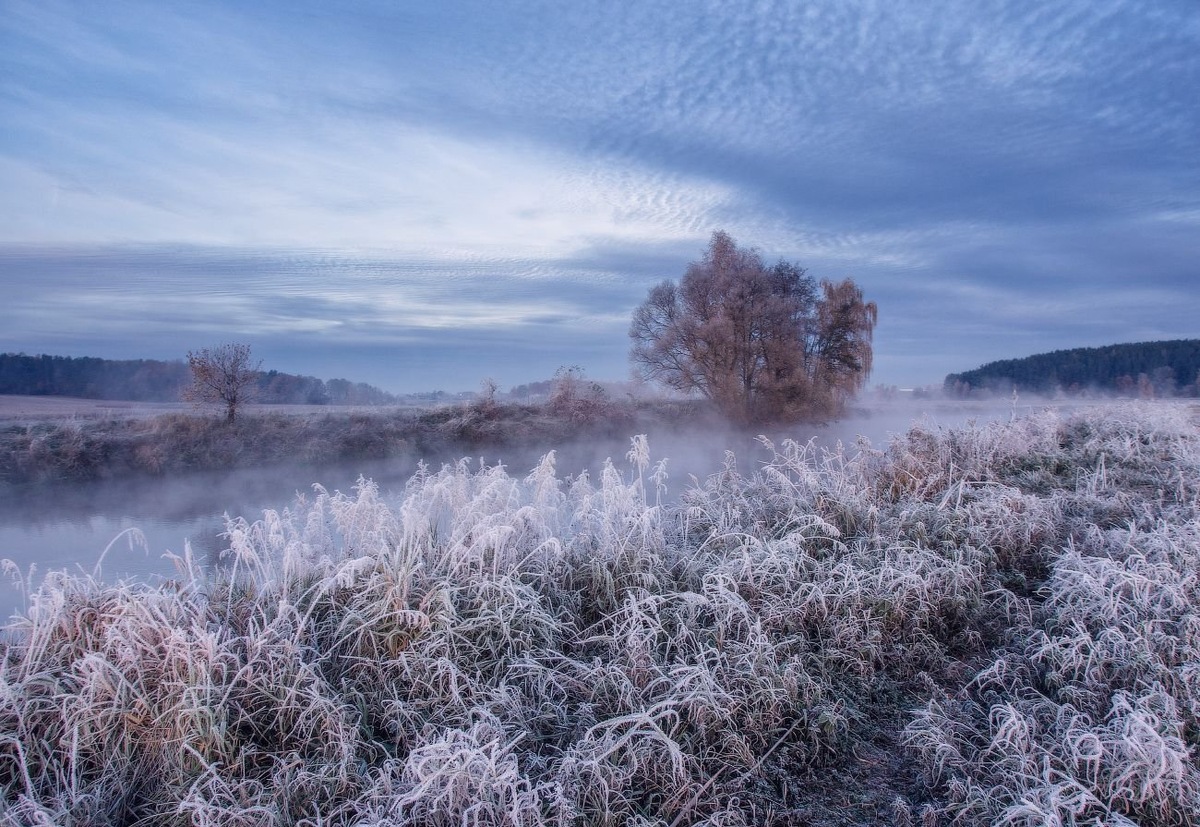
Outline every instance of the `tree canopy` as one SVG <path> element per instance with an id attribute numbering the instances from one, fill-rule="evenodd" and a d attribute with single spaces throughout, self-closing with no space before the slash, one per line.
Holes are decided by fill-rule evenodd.
<path id="1" fill-rule="evenodd" d="M 1088 390 L 1146 397 L 1200 396 L 1200 339 L 1115 344 L 1101 347 L 1075 348 L 988 363 L 970 371 L 947 375 L 944 384 L 946 391 L 961 396 L 1009 393 L 1013 390 L 1046 393 L 1061 391 L 1071 392 Z"/>
<path id="2" fill-rule="evenodd" d="M 755 249 L 740 248 L 729 234 L 717 230 L 700 260 L 690 264 L 678 285 L 669 279 L 655 286 L 634 313 L 630 329 L 632 343 L 631 359 L 639 376 L 684 392 L 697 392 L 711 400 L 729 419 L 747 425 L 838 415 L 849 398 L 862 387 L 872 367 L 872 333 L 878 316 L 875 303 L 866 301 L 854 281 L 816 283 L 801 266 L 783 260 L 769 267 Z"/>

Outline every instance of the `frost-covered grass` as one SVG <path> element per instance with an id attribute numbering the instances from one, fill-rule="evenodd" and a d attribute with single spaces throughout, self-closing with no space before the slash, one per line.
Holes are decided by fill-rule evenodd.
<path id="1" fill-rule="evenodd" d="M 1133 409 L 1113 413 L 1105 420 L 1082 419 L 1059 428 L 1066 451 L 1048 451 L 1034 463 L 1018 462 L 1020 480 L 1034 478 L 1061 515 L 1057 521 L 1069 530 L 1051 548 L 1030 614 L 1015 630 L 1011 645 L 989 655 L 965 687 L 937 692 L 909 726 L 906 735 L 923 760 L 927 779 L 940 794 L 939 813 L 959 822 L 1003 824 L 1186 825 L 1200 823 L 1200 511 L 1200 459 L 1193 427 L 1181 419 L 1153 418 Z M 1075 476 L 1074 490 L 1052 484 Z"/>
<path id="2" fill-rule="evenodd" d="M 348 495 L 320 490 L 291 510 L 228 524 L 228 566 L 202 572 L 185 552 L 177 580 L 156 588 L 52 575 L 32 594 L 26 614 L 9 630 L 0 661 L 0 818 L 8 824 L 487 825 L 997 824 L 1193 824 L 1200 809 L 1200 443 L 1187 409 L 1127 405 L 1062 418 L 1051 411 L 1008 423 L 945 431 L 918 426 L 885 448 L 833 453 L 782 441 L 761 469 L 739 469 L 735 458 L 676 503 L 659 497 L 670 464 L 654 463 L 645 439 L 634 438 L 623 472 L 609 464 L 594 478 L 562 479 L 550 454 L 527 475 L 464 463 L 418 472 L 399 501 L 384 501 L 369 480 Z"/>

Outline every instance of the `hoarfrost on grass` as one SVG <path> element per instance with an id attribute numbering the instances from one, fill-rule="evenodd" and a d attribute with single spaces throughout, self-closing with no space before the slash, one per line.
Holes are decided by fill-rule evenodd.
<path id="1" fill-rule="evenodd" d="M 1200 449 L 1187 412 L 1160 406 L 1122 406 L 1063 417 L 1050 411 L 1007 423 L 943 430 L 920 424 L 882 449 L 820 451 L 811 444 L 781 441 L 761 469 L 740 470 L 735 458 L 672 505 L 660 496 L 667 472 L 641 437 L 632 440 L 625 471 L 608 462 L 595 477 L 559 478 L 552 453 L 524 476 L 464 462 L 419 470 L 395 503 L 364 478 L 350 494 L 316 489 L 293 509 L 228 521 L 228 567 L 204 573 L 184 550 L 177 580 L 157 588 L 56 574 L 46 578 L 8 632 L 0 665 L 0 778 L 4 823 L 381 824 L 784 824 L 812 816 L 803 800 L 829 771 L 858 766 L 864 774 L 860 820 L 916 819 L 978 824 L 1191 824 L 1200 810 L 1200 614 Z M 906 719 L 904 739 L 924 774 L 923 792 L 860 758 L 864 744 L 895 737 Z"/>

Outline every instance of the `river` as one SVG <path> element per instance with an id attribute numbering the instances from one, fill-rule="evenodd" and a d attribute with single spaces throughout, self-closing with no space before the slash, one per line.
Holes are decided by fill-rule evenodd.
<path id="1" fill-rule="evenodd" d="M 265 468 L 222 473 L 199 473 L 180 477 L 110 481 L 59 487 L 8 490 L 0 500 L 0 559 L 11 560 L 19 575 L 0 576 L 0 622 L 25 608 L 24 588 L 36 585 L 47 571 L 62 570 L 92 574 L 109 583 L 126 577 L 144 581 L 172 577 L 176 572 L 164 553 L 180 554 L 188 541 L 196 558 L 206 565 L 217 565 L 226 546 L 223 536 L 226 515 L 257 519 L 266 508 L 280 510 L 294 505 L 299 494 L 311 494 L 314 482 L 329 490 L 350 491 L 361 474 L 375 481 L 384 495 L 398 498 L 415 469 L 415 462 L 398 460 L 321 468 Z M 1013 406 L 952 403 L 923 404 L 915 400 L 874 410 L 859 409 L 853 416 L 827 426 L 803 428 L 782 435 L 831 447 L 839 440 L 851 446 L 860 434 L 879 447 L 924 414 L 934 426 L 949 427 L 1013 416 Z M 692 482 L 718 470 L 728 449 L 737 453 L 741 471 L 748 472 L 766 455 L 752 440 L 727 434 L 665 433 L 649 435 L 652 459 L 668 458 L 668 496 L 676 497 Z M 593 475 L 607 456 L 624 469 L 628 440 L 556 446 L 559 476 L 576 475 L 587 468 Z M 552 445 L 518 452 L 481 452 L 473 459 L 491 465 L 502 461 L 514 476 L 524 476 Z M 436 466 L 457 457 L 434 457 L 429 461 Z"/>

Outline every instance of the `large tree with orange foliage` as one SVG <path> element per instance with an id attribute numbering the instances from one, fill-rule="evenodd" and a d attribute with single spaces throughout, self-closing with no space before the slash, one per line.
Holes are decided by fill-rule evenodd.
<path id="1" fill-rule="evenodd" d="M 696 392 L 710 399 L 729 419 L 744 424 L 761 424 L 837 415 L 865 382 L 872 364 L 872 336 L 877 317 L 876 304 L 864 301 L 861 289 L 851 281 L 816 283 L 801 267 L 783 260 L 769 267 L 755 249 L 740 248 L 726 232 L 715 232 L 701 260 L 691 263 L 678 285 L 669 279 L 655 286 L 634 314 L 630 330 L 633 366 L 641 377 L 684 392 Z"/>

